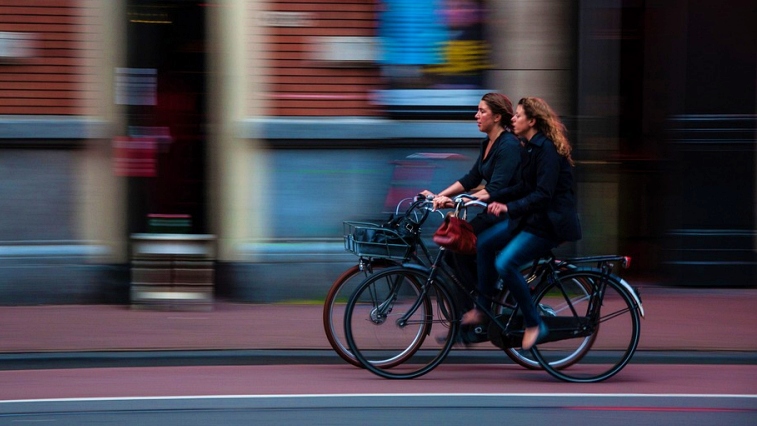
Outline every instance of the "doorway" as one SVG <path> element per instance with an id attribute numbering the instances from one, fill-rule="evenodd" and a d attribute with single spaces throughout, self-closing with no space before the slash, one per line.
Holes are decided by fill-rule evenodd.
<path id="1" fill-rule="evenodd" d="M 206 233 L 206 146 L 207 136 L 205 18 L 206 3 L 186 0 L 127 0 L 127 68 L 119 70 L 119 78 L 130 82 L 122 101 L 126 106 L 128 139 L 149 142 L 149 154 L 154 161 L 152 169 L 140 176 L 128 176 L 128 233 L 157 232 Z"/>

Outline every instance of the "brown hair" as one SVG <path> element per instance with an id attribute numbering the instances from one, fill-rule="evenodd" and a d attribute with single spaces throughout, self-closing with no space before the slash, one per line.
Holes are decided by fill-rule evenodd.
<path id="1" fill-rule="evenodd" d="M 506 95 L 494 92 L 486 93 L 482 98 L 482 101 L 486 102 L 486 103 L 494 114 L 498 114 L 502 116 L 500 124 L 506 131 L 511 131 L 510 124 L 510 118 L 514 115 L 512 103 Z"/>
<path id="2" fill-rule="evenodd" d="M 535 97 L 527 97 L 521 99 L 518 103 L 522 108 L 527 117 L 536 121 L 536 128 L 554 143 L 559 154 L 567 158 L 570 164 L 575 165 L 571 155 L 572 148 L 566 136 L 567 132 L 566 128 L 552 108 L 543 99 Z"/>

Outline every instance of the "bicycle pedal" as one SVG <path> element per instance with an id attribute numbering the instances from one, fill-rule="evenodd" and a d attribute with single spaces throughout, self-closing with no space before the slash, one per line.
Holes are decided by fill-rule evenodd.
<path id="1" fill-rule="evenodd" d="M 538 304 L 539 305 L 537 307 L 542 317 L 543 316 L 557 317 L 557 314 L 554 309 L 550 306 L 545 304 Z"/>
<path id="2" fill-rule="evenodd" d="M 465 329 L 461 330 L 461 340 L 465 343 L 476 343 L 485 342 L 489 340 L 488 332 L 488 328 L 484 325 L 478 325 Z"/>

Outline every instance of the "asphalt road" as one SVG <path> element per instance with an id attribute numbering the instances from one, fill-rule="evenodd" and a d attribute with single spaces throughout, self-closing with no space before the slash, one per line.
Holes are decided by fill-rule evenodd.
<path id="1" fill-rule="evenodd" d="M 578 425 L 595 424 L 611 425 L 622 424 L 753 425 L 757 415 L 757 364 L 631 364 L 615 377 L 602 383 L 577 385 L 557 381 L 541 371 L 530 371 L 511 364 L 443 364 L 427 375 L 413 380 L 389 380 L 376 377 L 364 370 L 342 364 L 302 364 L 44 369 L 0 371 L 0 424 L 49 423 L 58 425 L 101 424 L 177 425 L 238 424 L 316 425 L 377 424 L 471 424 L 475 422 Z"/>
<path id="2" fill-rule="evenodd" d="M 301 306 L 217 304 L 212 311 L 191 313 L 136 311 L 114 306 L 74 306 L 10 307 L 0 309 L 0 424 L 129 424 L 147 425 L 270 424 L 282 425 L 399 424 L 466 425 L 480 422 L 576 425 L 615 424 L 755 425 L 757 417 L 757 353 L 754 303 L 757 291 L 691 290 L 652 288 L 644 293 L 646 314 L 639 348 L 630 364 L 615 377 L 601 383 L 579 385 L 561 382 L 541 371 L 529 371 L 512 363 L 497 349 L 455 350 L 441 366 L 421 378 L 403 381 L 382 379 L 342 361 L 330 348 L 323 334 L 320 306 Z"/>
<path id="3" fill-rule="evenodd" d="M 399 394 L 395 395 L 340 395 L 275 397 L 237 396 L 210 398 L 109 399 L 29 402 L 0 406 L 0 424 L 36 423 L 62 425 L 93 424 L 183 426 L 222 424 L 229 425 L 465 425 L 477 423 L 496 424 L 557 424 L 567 426 L 583 426 L 587 424 L 648 426 L 683 424 L 690 426 L 723 424 L 732 425 L 753 425 L 756 413 L 753 400 L 740 397 L 644 395 L 639 396 L 613 395 L 600 396 L 576 394 L 562 395 L 481 394 L 469 395 L 449 394 L 427 395 Z"/>

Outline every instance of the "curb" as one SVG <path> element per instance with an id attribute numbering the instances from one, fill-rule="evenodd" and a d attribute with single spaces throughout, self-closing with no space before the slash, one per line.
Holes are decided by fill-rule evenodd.
<path id="1" fill-rule="evenodd" d="M 0 354 L 0 371 L 17 370 L 151 367 L 190 366 L 270 365 L 319 365 L 348 364 L 330 350 L 305 350 L 268 349 L 264 350 L 212 350 L 188 351 L 180 350 L 158 351 L 117 351 L 83 352 L 27 353 Z M 631 361 L 632 364 L 680 364 L 701 365 L 710 364 L 757 365 L 757 352 L 723 351 L 637 351 Z M 513 364 L 502 352 L 494 350 L 479 350 L 473 351 L 453 350 L 444 362 L 450 364 Z M 595 354 L 596 360 L 601 360 L 601 354 Z"/>

